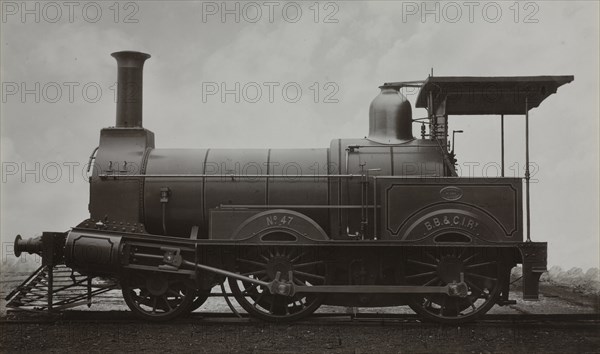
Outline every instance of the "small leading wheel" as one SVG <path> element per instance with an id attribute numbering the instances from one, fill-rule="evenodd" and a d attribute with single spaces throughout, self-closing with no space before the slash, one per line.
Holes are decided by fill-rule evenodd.
<path id="1" fill-rule="evenodd" d="M 152 321 L 165 321 L 173 319 L 179 316 L 190 312 L 195 298 L 197 295 L 196 290 L 188 285 L 186 279 L 178 275 L 155 272 L 133 272 L 124 277 L 121 283 L 123 296 L 126 303 L 133 313 L 139 318 Z"/>
<path id="2" fill-rule="evenodd" d="M 281 247 L 273 247 L 262 250 L 255 249 L 236 259 L 238 270 L 241 275 L 268 282 L 276 278 L 276 273 L 280 272 L 280 280 L 288 280 L 290 270 L 295 285 L 323 285 L 327 283 L 326 263 L 309 254 L 307 250 Z M 324 297 L 324 294 L 297 294 L 293 296 L 273 295 L 264 286 L 229 278 L 228 280 L 231 291 L 241 307 L 254 317 L 273 322 L 293 321 L 308 316 L 318 309 Z"/>
<path id="3" fill-rule="evenodd" d="M 426 250 L 417 257 L 409 257 L 406 262 L 405 280 L 409 285 L 430 286 L 442 286 L 461 281 L 461 274 L 468 288 L 466 296 L 452 296 L 444 294 L 420 294 L 411 296 L 409 303 L 411 309 L 425 318 L 433 321 L 450 324 L 456 324 L 474 320 L 485 313 L 494 306 L 501 292 L 502 268 L 496 253 L 482 250 L 454 249 Z"/>

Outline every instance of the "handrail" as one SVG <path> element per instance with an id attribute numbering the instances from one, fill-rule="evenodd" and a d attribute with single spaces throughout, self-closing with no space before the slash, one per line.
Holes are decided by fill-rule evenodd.
<path id="1" fill-rule="evenodd" d="M 330 178 L 334 179 L 345 178 L 349 179 L 363 177 L 359 174 L 339 175 L 256 175 L 251 175 L 221 174 L 217 175 L 195 174 L 171 174 L 149 175 L 144 175 L 136 174 L 132 175 L 118 174 L 103 174 L 98 176 L 104 179 L 113 178 L 111 179 L 124 178 L 206 178 L 268 178 L 285 178 L 294 179 L 298 178 L 309 179 L 309 178 L 318 179 Z M 376 179 L 450 179 L 487 179 L 491 180 L 506 179 L 524 179 L 524 177 L 508 177 L 496 176 L 492 177 L 476 176 L 477 177 L 463 176 L 419 175 L 388 175 L 386 176 L 370 176 L 367 178 Z"/>
<path id="2" fill-rule="evenodd" d="M 362 176 L 360 174 L 330 175 L 294 175 L 292 174 L 288 175 L 256 174 L 102 174 L 98 177 L 103 178 L 268 178 L 286 178 L 290 179 L 303 178 L 312 178 L 316 179 L 323 178 L 348 178 L 348 179 L 360 177 Z"/>

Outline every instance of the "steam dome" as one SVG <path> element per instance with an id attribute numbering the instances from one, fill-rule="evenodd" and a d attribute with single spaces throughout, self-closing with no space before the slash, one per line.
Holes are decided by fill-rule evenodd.
<path id="1" fill-rule="evenodd" d="M 414 139 L 412 132 L 412 111 L 410 102 L 401 94 L 397 88 L 382 86 L 380 94 L 373 100 L 370 106 L 369 119 L 369 134 L 368 139 L 377 142 L 387 144 L 394 144 L 403 143 Z"/>

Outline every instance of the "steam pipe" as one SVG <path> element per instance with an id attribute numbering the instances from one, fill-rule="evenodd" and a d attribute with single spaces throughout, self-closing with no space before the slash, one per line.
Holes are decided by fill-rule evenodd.
<path id="1" fill-rule="evenodd" d="M 142 97 L 143 75 L 143 67 L 144 63 L 150 56 L 149 54 L 131 51 L 123 51 L 110 54 L 117 60 L 118 68 L 117 105 L 116 120 L 116 127 L 126 128 L 131 127 L 142 127 Z"/>

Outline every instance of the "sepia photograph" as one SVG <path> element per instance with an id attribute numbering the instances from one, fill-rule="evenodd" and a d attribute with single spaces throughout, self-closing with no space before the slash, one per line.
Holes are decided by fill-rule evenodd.
<path id="1" fill-rule="evenodd" d="M 600 2 L 578 1 L 224 0 L 0 1 L 0 163 L 0 352 L 377 353 L 600 353 Z"/>

